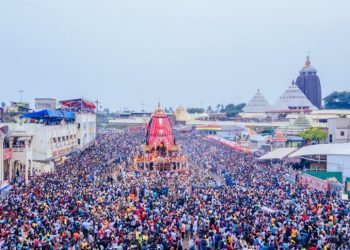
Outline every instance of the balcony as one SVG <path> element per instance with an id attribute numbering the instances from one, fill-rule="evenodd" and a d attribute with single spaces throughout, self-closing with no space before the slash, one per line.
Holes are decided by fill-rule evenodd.
<path id="1" fill-rule="evenodd" d="M 23 147 L 13 147 L 12 150 L 13 154 L 14 153 L 24 152 L 25 150 L 25 148 Z"/>

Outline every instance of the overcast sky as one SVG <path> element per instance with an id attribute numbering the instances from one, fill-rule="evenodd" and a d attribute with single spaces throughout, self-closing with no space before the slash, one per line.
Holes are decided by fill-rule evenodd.
<path id="1" fill-rule="evenodd" d="M 159 100 L 163 106 L 201 106 L 234 103 L 247 102 L 259 88 L 270 103 L 274 103 L 299 72 L 305 61 L 305 57 L 310 50 L 312 64 L 318 71 L 324 96 L 335 90 L 350 90 L 350 1 L 296 0 L 182 0 L 124 0 L 93 0 L 41 0 L 2 0 L 0 6 L 0 101 L 18 101 L 20 97 L 18 90 L 24 89 L 23 99 L 32 103 L 35 97 L 50 97 L 60 99 L 83 97 L 93 100 L 99 99 L 103 106 L 114 110 L 125 107 L 140 109 L 143 102 L 147 109 L 153 110 Z"/>

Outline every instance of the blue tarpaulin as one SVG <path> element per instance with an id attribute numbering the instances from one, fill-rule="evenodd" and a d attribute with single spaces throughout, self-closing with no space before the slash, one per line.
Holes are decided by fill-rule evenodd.
<path id="1" fill-rule="evenodd" d="M 27 118 L 39 120 L 51 120 L 49 119 L 57 120 L 61 120 L 63 119 L 67 121 L 74 121 L 75 119 L 75 112 L 56 110 L 40 110 L 42 111 L 33 112 L 22 115 L 20 118 Z"/>
<path id="2" fill-rule="evenodd" d="M 70 111 L 62 111 L 63 115 L 65 120 L 71 121 L 75 120 L 75 113 Z"/>

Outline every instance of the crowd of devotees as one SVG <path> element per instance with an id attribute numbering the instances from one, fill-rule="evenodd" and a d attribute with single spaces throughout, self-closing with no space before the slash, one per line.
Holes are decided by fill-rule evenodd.
<path id="1" fill-rule="evenodd" d="M 189 161 L 188 168 L 181 172 L 139 171 L 132 163 L 133 155 L 145 141 L 145 134 L 143 130 L 123 131 L 102 131 L 94 144 L 84 151 L 71 154 L 62 166 L 57 166 L 53 172 L 33 176 L 27 185 L 13 184 L 9 192 L 1 198 L 0 209 L 0 249 L 114 249 L 121 250 L 132 249 L 153 250 L 180 249 L 195 250 L 228 249 L 350 249 L 350 223 L 349 202 L 341 200 L 336 194 L 313 190 L 297 182 L 293 183 L 284 178 L 288 174 L 296 174 L 294 170 L 286 168 L 281 162 L 267 163 L 258 161 L 254 155 L 240 152 L 204 136 L 190 133 L 176 135 L 176 141 Z"/>

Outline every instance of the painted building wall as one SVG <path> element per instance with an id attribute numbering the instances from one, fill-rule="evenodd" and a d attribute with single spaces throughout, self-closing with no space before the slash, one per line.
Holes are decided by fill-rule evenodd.
<path id="1" fill-rule="evenodd" d="M 350 155 L 328 155 L 327 158 L 327 171 L 331 172 L 336 171 L 334 172 L 339 171 L 343 173 L 343 180 L 344 182 L 346 177 L 350 177 Z"/>

